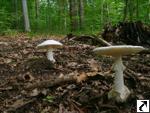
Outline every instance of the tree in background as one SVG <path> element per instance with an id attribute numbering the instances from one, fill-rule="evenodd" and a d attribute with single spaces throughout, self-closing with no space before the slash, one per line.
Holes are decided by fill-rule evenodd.
<path id="1" fill-rule="evenodd" d="M 15 30 L 18 31 L 23 31 L 24 28 L 26 32 L 31 30 L 32 28 L 32 32 L 36 32 L 40 33 L 44 32 L 49 33 L 65 34 L 70 32 L 85 33 L 93 33 L 98 32 L 102 29 L 104 25 L 108 23 L 115 24 L 121 21 L 135 21 L 140 20 L 144 22 L 149 24 L 150 22 L 150 0 L 27 0 L 1 0 L 0 3 L 0 17 L 1 15 L 0 21 L 0 25 L 1 33 L 7 31 Z"/>
<path id="2" fill-rule="evenodd" d="M 31 31 L 30 26 L 28 14 L 27 1 L 26 0 L 22 0 L 22 7 L 23 11 L 24 23 L 25 31 L 30 32 Z"/>
<path id="3" fill-rule="evenodd" d="M 77 31 L 78 29 L 78 1 L 76 0 L 69 0 L 69 4 L 70 14 L 70 27 L 71 33 L 73 31 Z"/>
<path id="4" fill-rule="evenodd" d="M 84 28 L 84 0 L 79 0 L 79 24 L 80 30 L 83 30 Z"/>

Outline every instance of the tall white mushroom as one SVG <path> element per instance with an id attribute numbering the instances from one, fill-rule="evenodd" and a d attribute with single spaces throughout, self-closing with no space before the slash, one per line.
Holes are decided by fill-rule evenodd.
<path id="1" fill-rule="evenodd" d="M 57 41 L 53 40 L 47 40 L 41 43 L 42 44 L 37 45 L 37 48 L 42 49 L 46 49 L 47 51 L 47 56 L 48 60 L 49 60 L 53 62 L 55 62 L 55 60 L 53 56 L 53 52 L 54 50 L 63 46 L 63 44 Z"/>
<path id="2" fill-rule="evenodd" d="M 123 72 L 125 69 L 125 67 L 122 62 L 122 56 L 124 55 L 133 54 L 141 51 L 145 49 L 141 46 L 137 46 L 125 45 L 118 45 L 120 46 L 116 46 L 100 47 L 96 48 L 93 50 L 96 54 L 101 55 L 113 56 L 115 58 L 114 63 L 112 67 L 112 68 L 115 72 L 114 84 L 111 91 L 108 94 L 108 98 L 113 98 L 118 102 L 122 102 L 126 101 L 126 100 L 130 94 L 130 91 L 129 90 L 124 84 Z"/>

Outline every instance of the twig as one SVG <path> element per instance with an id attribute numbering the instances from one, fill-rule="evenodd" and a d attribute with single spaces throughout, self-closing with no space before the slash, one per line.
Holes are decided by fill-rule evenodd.
<path id="1" fill-rule="evenodd" d="M 29 104 L 35 101 L 37 99 L 35 98 L 25 101 L 23 99 L 17 100 L 17 101 L 12 104 L 14 105 L 10 105 L 6 107 L 9 108 L 5 111 L 6 113 L 11 111 L 15 111 L 20 108 L 24 107 L 24 106 Z"/>
<path id="2" fill-rule="evenodd" d="M 14 89 L 10 86 L 5 88 L 0 88 L 0 91 L 6 91 Z"/>
<path id="3" fill-rule="evenodd" d="M 25 86 L 25 89 L 28 90 L 32 90 L 36 88 L 45 88 L 58 86 L 69 83 L 74 83 L 78 82 L 77 79 L 78 79 L 76 75 L 71 75 L 67 76 L 67 75 L 60 78 L 58 78 L 54 80 L 53 79 L 49 80 L 42 81 L 29 85 Z M 86 76 L 85 80 L 87 81 L 88 80 L 96 77 L 97 76 L 98 77 L 101 75 L 98 73 L 96 74 L 95 75 L 95 76 Z M 104 75 L 102 76 L 101 74 L 102 77 L 106 76 Z"/>
<path id="4" fill-rule="evenodd" d="M 31 85 L 26 86 L 25 89 L 30 90 L 34 89 L 35 88 L 45 88 L 52 87 L 64 84 L 65 83 L 72 83 L 76 82 L 76 80 L 74 76 L 68 76 L 70 77 L 66 77 L 58 78 L 54 80 L 50 80 L 42 81 L 35 83 Z"/>
<path id="5" fill-rule="evenodd" d="M 105 44 L 107 46 L 111 46 L 111 44 L 105 40 L 100 37 L 100 36 L 101 35 L 97 36 L 98 40 Z"/>
<path id="6" fill-rule="evenodd" d="M 116 110 L 115 113 L 120 113 L 120 111 L 118 107 L 116 106 L 114 106 L 106 104 L 102 104 L 98 106 L 101 108 L 114 109 Z"/>

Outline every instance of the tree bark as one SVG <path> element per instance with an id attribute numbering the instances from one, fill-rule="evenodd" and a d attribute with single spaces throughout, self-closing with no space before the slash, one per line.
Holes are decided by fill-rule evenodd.
<path id="1" fill-rule="evenodd" d="M 147 18 L 148 16 L 147 20 L 149 23 L 150 19 L 150 0 L 148 0 L 148 4 L 147 11 Z"/>
<path id="2" fill-rule="evenodd" d="M 19 22 L 18 21 L 18 0 L 14 0 L 14 6 L 15 18 L 16 19 L 15 24 L 14 24 L 16 29 L 18 29 Z"/>
<path id="3" fill-rule="evenodd" d="M 49 26 L 52 26 L 51 23 L 50 19 L 51 21 L 50 13 L 50 9 L 51 11 L 50 6 L 50 0 L 47 0 L 47 4 L 46 13 L 47 11 L 46 16 L 46 22 L 47 26 L 46 24 L 47 28 L 47 32 L 49 32 L 50 29 L 51 31 L 51 27 Z"/>
<path id="4" fill-rule="evenodd" d="M 129 0 L 128 4 L 129 8 L 129 13 L 130 21 L 134 20 L 133 19 L 133 15 L 134 17 L 133 12 L 133 0 Z"/>
<path id="5" fill-rule="evenodd" d="M 71 33 L 73 31 L 77 31 L 78 27 L 78 23 L 77 16 L 78 16 L 77 11 L 78 11 L 77 4 L 77 0 L 69 0 L 70 16 L 70 25 L 71 29 L 70 27 Z"/>
<path id="6" fill-rule="evenodd" d="M 28 14 L 27 1 L 26 0 L 22 0 L 22 6 L 23 10 L 24 24 L 25 30 L 26 32 L 30 32 L 31 31 L 30 26 Z"/>
<path id="7" fill-rule="evenodd" d="M 79 22 L 80 30 L 84 29 L 84 1 L 83 0 L 79 0 Z"/>
<path id="8" fill-rule="evenodd" d="M 127 14 L 128 4 L 128 0 L 124 0 L 125 4 L 124 9 L 123 22 L 126 21 Z"/>
<path id="9" fill-rule="evenodd" d="M 39 16 L 39 0 L 35 0 L 35 16 L 37 20 Z"/>
<path id="10" fill-rule="evenodd" d="M 138 21 L 139 15 L 139 0 L 136 0 L 136 18 Z"/>
<path id="11" fill-rule="evenodd" d="M 105 25 L 109 23 L 109 12 L 107 0 L 104 0 L 103 3 L 103 7 L 102 5 L 103 9 L 103 19 L 104 25 Z"/>

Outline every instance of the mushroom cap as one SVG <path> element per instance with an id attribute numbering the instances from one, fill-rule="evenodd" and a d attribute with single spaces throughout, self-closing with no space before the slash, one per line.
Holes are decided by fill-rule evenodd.
<path id="1" fill-rule="evenodd" d="M 96 54 L 100 55 L 115 56 L 119 56 L 131 54 L 137 53 L 145 49 L 144 47 L 140 46 L 125 45 L 119 45 L 115 46 L 101 47 L 96 48 L 93 50 Z"/>
<path id="2" fill-rule="evenodd" d="M 37 48 L 44 49 L 48 49 L 52 48 L 56 49 L 54 48 L 59 48 L 63 46 L 63 44 L 55 40 L 47 40 L 41 43 L 42 44 L 37 45 Z"/>

